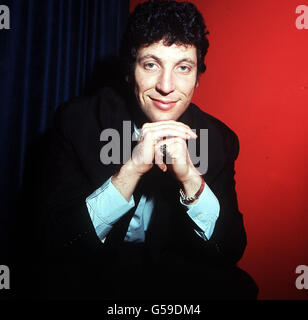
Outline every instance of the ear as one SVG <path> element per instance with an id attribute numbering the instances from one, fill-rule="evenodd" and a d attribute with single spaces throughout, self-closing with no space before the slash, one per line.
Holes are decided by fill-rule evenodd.
<path id="1" fill-rule="evenodd" d="M 195 84 L 195 88 L 197 88 L 199 84 L 199 83 L 198 79 Z"/>
<path id="2" fill-rule="evenodd" d="M 129 76 L 127 76 L 129 75 L 125 76 L 125 81 L 128 82 L 129 82 Z"/>

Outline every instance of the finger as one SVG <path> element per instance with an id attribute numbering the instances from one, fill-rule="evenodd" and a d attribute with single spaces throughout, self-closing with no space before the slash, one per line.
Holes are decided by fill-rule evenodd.
<path id="1" fill-rule="evenodd" d="M 187 125 L 180 122 L 172 121 L 159 121 L 161 122 L 157 122 L 148 124 L 149 123 L 144 124 L 141 130 L 142 134 L 144 134 L 150 131 L 154 132 L 157 131 L 162 131 L 166 129 L 169 129 L 178 130 L 188 134 L 195 138 L 197 137 L 196 133 L 188 126 Z"/>
<path id="2" fill-rule="evenodd" d="M 171 164 L 177 161 L 177 163 L 182 164 L 186 163 L 187 155 L 187 146 L 185 140 L 184 140 L 180 138 L 170 138 L 168 139 L 159 141 L 155 146 L 155 151 L 160 149 L 160 154 L 162 154 L 162 150 L 161 152 L 163 146 L 166 146 L 166 151 L 168 155 L 169 155 L 171 159 L 171 163 L 168 163 L 168 160 L 166 164 Z"/>
<path id="3" fill-rule="evenodd" d="M 147 127 L 143 129 L 142 130 L 142 135 L 143 135 L 149 132 L 163 132 L 167 130 L 171 130 L 181 132 L 191 136 L 191 138 L 197 138 L 197 134 L 191 129 L 188 127 L 179 126 L 175 125 L 159 125 L 161 126 L 153 127 Z"/>
<path id="4" fill-rule="evenodd" d="M 171 149 L 174 145 L 178 145 L 185 149 L 187 149 L 187 147 L 186 140 L 180 137 L 168 136 L 170 137 L 166 137 L 166 139 L 162 139 L 156 142 L 155 147 L 160 148 L 164 145 L 166 145 L 167 152 L 169 153 Z"/>
<path id="5" fill-rule="evenodd" d="M 154 155 L 155 160 L 155 164 L 163 171 L 167 171 L 167 166 L 164 162 L 164 155 L 161 149 L 161 146 L 159 146 L 155 145 L 155 157 Z"/>
<path id="6" fill-rule="evenodd" d="M 183 126 L 182 127 L 190 128 L 189 126 L 181 122 L 173 120 L 164 120 L 162 121 L 158 121 L 154 122 L 146 123 L 141 127 L 143 128 L 147 128 L 156 127 L 164 125 L 170 126 L 171 125 Z"/>
<path id="7" fill-rule="evenodd" d="M 196 137 L 192 136 L 190 133 L 172 129 L 171 128 L 167 128 L 163 130 L 148 131 L 144 133 L 144 141 L 147 141 L 148 144 L 150 140 L 152 140 L 154 144 L 161 140 L 165 138 L 177 137 L 181 138 L 185 140 L 196 139 Z"/>
<path id="8" fill-rule="evenodd" d="M 145 147 L 143 143 L 140 145 L 138 145 L 133 149 L 132 156 L 133 161 L 138 165 L 149 165 L 153 164 L 154 152 L 154 145 L 153 147 L 151 146 L 147 148 Z"/>

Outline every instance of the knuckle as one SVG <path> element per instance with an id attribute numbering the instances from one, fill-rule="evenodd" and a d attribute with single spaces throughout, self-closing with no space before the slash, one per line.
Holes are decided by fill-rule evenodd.
<path id="1" fill-rule="evenodd" d="M 141 130 L 143 130 L 149 127 L 149 123 L 144 123 L 141 128 Z"/>

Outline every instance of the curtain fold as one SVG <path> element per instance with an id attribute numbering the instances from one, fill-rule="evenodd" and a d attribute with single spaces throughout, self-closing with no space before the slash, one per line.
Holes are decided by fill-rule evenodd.
<path id="1" fill-rule="evenodd" d="M 0 30 L 0 143 L 1 149 L 0 172 L 0 245 L 3 250 L 0 254 L 0 258 L 6 255 L 9 220 L 13 229 L 15 221 L 13 215 L 15 205 L 23 180 L 24 162 L 28 146 L 51 125 L 52 120 L 55 109 L 63 102 L 68 100 L 74 96 L 84 95 L 91 79 L 97 62 L 117 55 L 122 33 L 125 27 L 129 11 L 129 0 L 17 0 L 1 1 L 1 4 L 9 6 L 10 12 L 10 30 Z M 1 259 L 0 264 L 6 263 Z"/>

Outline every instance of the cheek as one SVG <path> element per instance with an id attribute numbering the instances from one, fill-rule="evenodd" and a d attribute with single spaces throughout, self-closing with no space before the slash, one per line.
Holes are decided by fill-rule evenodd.
<path id="1" fill-rule="evenodd" d="M 135 90 L 137 94 L 137 92 L 139 93 L 141 89 L 140 86 L 142 83 L 141 79 L 140 78 L 140 74 L 137 72 L 136 71 L 134 75 L 135 85 Z"/>
<path id="2" fill-rule="evenodd" d="M 153 77 L 148 76 L 150 75 L 145 75 L 141 72 L 138 72 L 136 69 L 135 76 L 135 83 L 138 94 L 141 95 L 145 92 L 153 87 Z"/>
<path id="3" fill-rule="evenodd" d="M 187 88 L 187 91 L 189 95 L 192 95 L 195 89 L 195 82 L 193 83 L 191 82 Z"/>
<path id="4" fill-rule="evenodd" d="M 196 82 L 195 77 L 192 77 L 188 79 L 181 79 L 181 81 L 178 81 L 178 88 L 186 97 L 190 98 L 193 94 L 195 88 Z"/>
<path id="5" fill-rule="evenodd" d="M 194 93 L 195 86 L 186 86 L 182 89 L 182 93 L 185 97 L 186 102 L 189 103 L 192 98 L 192 97 Z"/>

